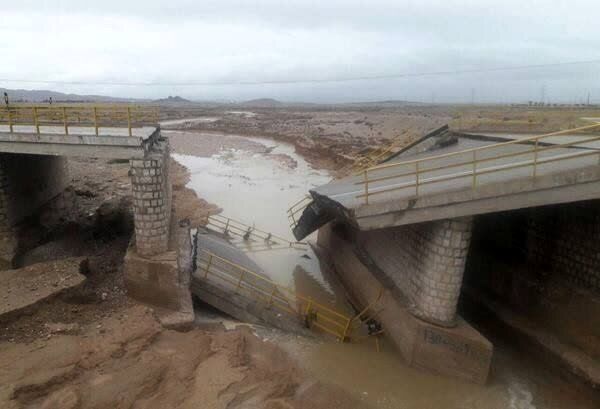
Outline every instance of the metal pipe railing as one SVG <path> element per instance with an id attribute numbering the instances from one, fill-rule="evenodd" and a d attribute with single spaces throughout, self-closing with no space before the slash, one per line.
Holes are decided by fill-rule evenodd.
<path id="1" fill-rule="evenodd" d="M 0 125 L 7 125 L 9 134 L 17 131 L 16 126 L 32 126 L 36 134 L 42 133 L 42 126 L 56 126 L 64 129 L 65 135 L 69 135 L 69 128 L 73 126 L 89 126 L 94 128 L 95 134 L 99 136 L 100 128 L 116 127 L 128 129 L 128 134 L 132 137 L 132 129 L 146 125 L 157 126 L 159 121 L 159 108 L 155 106 L 129 105 L 101 104 L 59 104 L 46 105 L 24 104 L 14 104 L 0 108 Z"/>
<path id="2" fill-rule="evenodd" d="M 504 142 L 418 159 L 375 166 L 364 170 L 360 174 L 363 178 L 353 184 L 358 185 L 364 185 L 364 193 L 357 194 L 356 198 L 364 198 L 365 204 L 369 204 L 369 197 L 375 195 L 401 189 L 414 188 L 416 197 L 422 194 L 419 188 L 423 185 L 468 177 L 472 177 L 472 189 L 477 188 L 477 177 L 480 175 L 528 166 L 532 166 L 532 178 L 538 177 L 538 164 L 571 159 L 575 157 L 590 156 L 589 150 L 566 155 L 559 155 L 548 158 L 540 157 L 541 152 L 571 147 L 585 143 L 594 142 L 600 140 L 600 136 L 589 137 L 572 141 L 564 143 L 554 143 L 540 147 L 540 141 L 545 144 L 544 139 L 576 132 L 582 132 L 600 128 L 600 122 L 592 125 Z M 533 159 L 519 162 L 514 166 L 508 165 L 481 167 L 481 164 L 508 158 L 515 158 L 525 155 L 533 155 Z M 524 143 L 532 144 L 533 148 L 523 151 L 494 154 L 494 150 L 511 146 L 522 145 Z M 451 174 L 432 177 L 427 177 L 428 174 L 458 167 L 470 168 L 469 170 Z M 387 181 L 404 177 L 412 180 L 390 187 L 372 185 L 378 182 Z M 372 175 L 376 172 L 387 171 L 402 167 L 411 167 L 415 169 L 380 176 Z M 434 162 L 449 159 L 458 158 L 459 162 L 440 165 Z M 486 153 L 492 153 L 486 157 L 481 156 Z M 471 156 L 470 159 L 463 159 L 464 156 Z M 590 154 L 600 154 L 595 150 Z M 429 162 L 430 166 L 426 166 Z"/>
<path id="3" fill-rule="evenodd" d="M 311 195 L 305 196 L 297 202 L 292 205 L 287 211 L 289 224 L 292 229 L 296 227 L 298 223 L 299 219 L 298 215 L 301 214 L 312 201 Z"/>
<path id="4" fill-rule="evenodd" d="M 241 237 L 246 241 L 259 241 L 266 246 L 264 250 L 279 248 L 286 248 L 305 249 L 309 246 L 303 242 L 291 241 L 269 232 L 265 231 L 228 217 L 216 214 L 218 215 L 208 215 L 205 222 L 207 226 L 225 235 Z"/>
<path id="5" fill-rule="evenodd" d="M 268 307 L 272 306 L 291 315 L 302 317 L 309 326 L 313 326 L 335 336 L 342 341 L 347 339 L 352 328 L 353 318 L 317 302 L 311 298 L 300 294 L 289 288 L 274 282 L 263 276 L 238 264 L 221 257 L 206 249 L 199 249 L 198 259 L 201 263 L 198 267 L 201 276 L 206 279 L 212 276 L 229 284 L 235 288 L 234 292 L 245 291 L 257 299 L 266 303 Z M 290 298 L 296 301 L 296 310 L 290 306 Z"/>

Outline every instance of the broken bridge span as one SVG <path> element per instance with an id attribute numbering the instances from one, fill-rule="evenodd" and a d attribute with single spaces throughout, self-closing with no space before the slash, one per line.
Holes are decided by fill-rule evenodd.
<path id="1" fill-rule="evenodd" d="M 483 216 L 529 210 L 521 225 L 528 240 L 526 245 L 516 251 L 533 255 L 548 250 L 543 256 L 562 277 L 600 290 L 600 269 L 595 260 L 596 249 L 584 244 L 576 254 L 571 254 L 551 243 L 566 239 L 552 234 L 541 237 L 537 209 L 600 200 L 600 135 L 594 132 L 600 129 L 600 123 L 574 129 L 527 137 L 475 135 L 451 131 L 447 126 L 436 130 L 378 164 L 311 190 L 309 197 L 290 210 L 293 232 L 298 240 L 319 229 L 318 244 L 321 252 L 338 275 L 358 308 L 368 304 L 383 285 L 385 290 L 379 317 L 386 332 L 410 364 L 432 372 L 454 376 L 480 383 L 487 379 L 494 346 L 458 314 L 457 309 L 467 263 L 471 259 L 473 226 L 479 226 Z M 591 240 L 599 226 L 594 225 L 586 233 L 572 228 L 568 240 L 579 243 Z M 598 213 L 595 206 L 587 206 L 585 211 Z M 543 224 L 545 232 L 555 225 Z"/>

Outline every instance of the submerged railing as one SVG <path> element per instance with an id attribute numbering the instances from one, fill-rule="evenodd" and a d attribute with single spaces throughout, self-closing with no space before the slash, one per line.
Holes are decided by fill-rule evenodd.
<path id="1" fill-rule="evenodd" d="M 357 320 L 317 302 L 309 297 L 302 295 L 291 289 L 276 283 L 257 273 L 204 249 L 198 249 L 196 274 L 199 278 L 216 280 L 225 285 L 230 286 L 236 294 L 243 292 L 249 296 L 263 303 L 265 308 L 274 308 L 290 316 L 299 320 L 308 328 L 315 328 L 334 336 L 341 341 L 347 341 Z"/>
<path id="2" fill-rule="evenodd" d="M 355 197 L 364 199 L 364 203 L 369 205 L 369 197 L 398 190 L 413 189 L 415 198 L 421 196 L 423 186 L 460 179 L 471 178 L 471 186 L 474 190 L 478 185 L 478 177 L 488 174 L 497 173 L 508 170 L 522 168 L 531 168 L 530 178 L 536 178 L 538 174 L 538 169 L 540 165 L 600 154 L 600 147 L 585 147 L 580 145 L 600 140 L 600 136 L 578 135 L 582 138 L 564 143 L 548 142 L 549 138 L 562 135 L 594 130 L 600 127 L 600 122 L 592 125 L 499 143 L 425 158 L 379 165 L 365 169 L 356 174 L 362 176 L 362 180 L 355 183 L 355 185 L 363 186 L 363 192 Z M 539 156 L 549 151 L 567 148 L 576 146 L 576 151 L 549 156 Z M 489 163 L 500 160 L 523 158 L 525 155 L 531 158 L 500 164 Z M 531 149 L 506 152 L 507 148 L 525 145 L 531 146 Z M 404 182 L 374 186 L 377 182 L 391 182 L 402 177 L 408 180 Z M 451 173 L 445 171 L 461 167 L 465 169 L 457 172 Z M 432 173 L 441 173 L 436 176 Z"/>
<path id="3" fill-rule="evenodd" d="M 19 126 L 34 126 L 34 132 L 38 134 L 42 133 L 40 128 L 44 126 L 62 127 L 65 135 L 69 135 L 70 127 L 76 127 L 86 126 L 95 128 L 95 134 L 99 135 L 99 128 L 114 127 L 127 128 L 129 136 L 132 136 L 132 128 L 144 126 L 157 126 L 159 121 L 159 108 L 155 106 L 115 104 L 49 104 L 45 105 L 39 104 L 12 104 L 0 108 L 0 125 L 7 126 L 10 133 L 14 133 Z"/>
<path id="4" fill-rule="evenodd" d="M 304 250 L 308 248 L 307 243 L 288 240 L 282 237 L 265 231 L 228 217 L 220 215 L 208 215 L 205 221 L 206 227 L 223 235 L 229 238 L 237 238 L 245 244 L 243 248 L 253 252 L 290 248 Z"/>

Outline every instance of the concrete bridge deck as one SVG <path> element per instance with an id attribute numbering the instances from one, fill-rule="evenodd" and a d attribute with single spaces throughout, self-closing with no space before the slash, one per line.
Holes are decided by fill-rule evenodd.
<path id="1" fill-rule="evenodd" d="M 13 126 L 12 133 L 8 125 L 0 125 L 0 152 L 44 155 L 96 157 L 118 159 L 133 159 L 142 158 L 151 145 L 160 135 L 160 129 L 155 126 L 147 126 L 131 128 L 131 136 L 127 127 L 99 127 L 96 135 L 96 128 L 92 126 L 71 126 L 67 135 L 63 126 L 40 126 L 40 132 L 32 125 L 21 125 Z"/>
<path id="2" fill-rule="evenodd" d="M 370 168 L 362 173 L 336 180 L 310 191 L 317 204 L 317 213 L 333 211 L 339 215 L 348 218 L 362 230 L 367 230 L 476 214 L 596 198 L 600 189 L 600 135 L 567 132 L 538 137 L 505 137 L 506 142 L 500 142 L 498 137 L 461 134 L 446 131 L 444 137 L 452 136 L 454 142 L 438 149 L 419 153 L 406 152 L 381 165 Z M 314 215 L 307 214 L 299 224 L 306 223 L 297 232 L 297 239 L 319 227 L 311 219 Z M 581 132 L 600 127 L 596 124 L 583 128 Z"/>

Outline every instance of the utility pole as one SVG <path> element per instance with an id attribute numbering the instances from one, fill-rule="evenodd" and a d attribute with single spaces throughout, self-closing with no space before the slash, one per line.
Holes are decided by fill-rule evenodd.
<path id="1" fill-rule="evenodd" d="M 545 104 L 546 94 L 546 87 L 544 83 L 541 87 L 541 101 L 539 101 L 543 104 L 541 105 Z"/>

